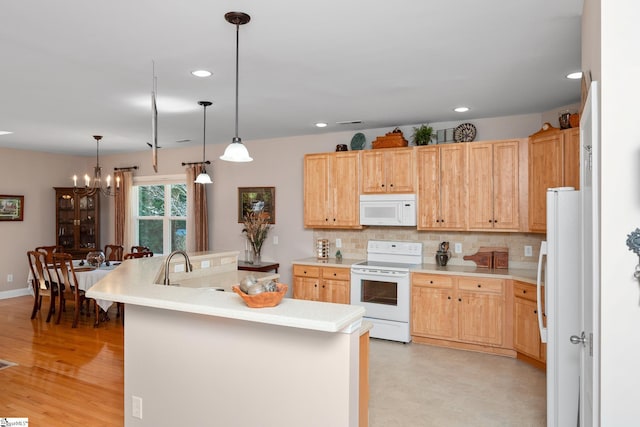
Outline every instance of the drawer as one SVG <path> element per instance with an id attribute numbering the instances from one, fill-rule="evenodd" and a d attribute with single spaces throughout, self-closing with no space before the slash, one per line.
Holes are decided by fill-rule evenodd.
<path id="1" fill-rule="evenodd" d="M 514 281 L 513 284 L 513 291 L 514 297 L 522 298 L 528 300 L 533 301 L 537 301 L 537 290 L 535 285 Z"/>
<path id="2" fill-rule="evenodd" d="M 324 267 L 322 270 L 322 277 L 325 279 L 339 280 L 343 280 L 350 281 L 350 268 L 340 268 Z"/>
<path id="3" fill-rule="evenodd" d="M 458 280 L 458 289 L 467 291 L 482 292 L 498 294 L 502 294 L 504 287 L 504 281 L 501 279 L 473 278 L 471 277 L 460 277 Z"/>
<path id="4" fill-rule="evenodd" d="M 453 277 L 445 275 L 433 275 L 418 273 L 412 273 L 411 284 L 414 286 L 432 287 L 441 288 L 453 288 Z"/>
<path id="5" fill-rule="evenodd" d="M 316 278 L 320 277 L 320 269 L 319 267 L 304 265 L 293 265 L 293 276 L 312 277 Z"/>

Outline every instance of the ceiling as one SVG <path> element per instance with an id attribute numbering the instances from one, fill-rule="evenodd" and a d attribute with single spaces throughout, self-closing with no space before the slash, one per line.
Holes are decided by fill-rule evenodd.
<path id="1" fill-rule="evenodd" d="M 95 155 L 94 134 L 105 135 L 99 146 L 102 154 L 145 150 L 151 138 L 151 95 L 155 68 L 158 115 L 158 142 L 163 148 L 203 143 L 203 109 L 196 103 L 203 99 L 214 103 L 207 110 L 207 143 L 229 143 L 234 135 L 236 27 L 224 21 L 224 13 L 234 10 L 251 14 L 251 22 L 239 28 L 239 135 L 244 141 L 311 134 L 542 112 L 580 101 L 580 80 L 567 80 L 564 75 L 580 69 L 582 0 L 328 0 L 309 2 L 286 0 L 188 0 L 121 0 L 99 1 L 75 0 L 25 0 L 2 2 L 0 33 L 0 131 L 14 132 L 0 137 L 0 147 L 86 155 Z M 210 78 L 196 78 L 189 73 L 199 68 L 214 72 Z M 454 113 L 452 108 L 462 105 L 472 108 L 468 113 Z M 313 125 L 322 120 L 330 125 L 322 130 Z M 361 124 L 336 124 L 361 119 Z"/>

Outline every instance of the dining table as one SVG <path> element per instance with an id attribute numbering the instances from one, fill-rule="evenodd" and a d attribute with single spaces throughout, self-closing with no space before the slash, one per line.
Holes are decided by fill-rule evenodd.
<path id="1" fill-rule="evenodd" d="M 107 266 L 105 262 L 100 267 L 94 267 L 87 265 L 87 263 L 80 260 L 74 260 L 73 265 L 79 289 L 86 291 L 96 283 L 120 265 L 121 261 L 111 262 Z M 106 312 L 114 302 L 106 300 L 96 300 L 96 302 L 101 309 Z M 28 283 L 30 289 L 33 282 L 33 275 L 31 271 L 29 271 L 27 279 Z M 53 270 L 45 269 L 45 275 L 49 271 L 53 272 Z M 59 278 L 55 277 L 52 281 L 57 282 Z"/>

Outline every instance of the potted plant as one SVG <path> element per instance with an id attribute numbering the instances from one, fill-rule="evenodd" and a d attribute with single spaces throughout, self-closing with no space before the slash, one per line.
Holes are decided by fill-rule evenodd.
<path id="1" fill-rule="evenodd" d="M 243 220 L 244 227 L 242 231 L 246 236 L 250 244 L 253 254 L 253 263 L 259 264 L 261 260 L 261 249 L 263 244 L 267 237 L 268 232 L 271 226 L 270 223 L 270 215 L 262 210 L 253 210 L 245 213 Z"/>
<path id="2" fill-rule="evenodd" d="M 424 124 L 419 127 L 413 127 L 414 132 L 412 136 L 415 145 L 428 145 L 431 141 L 433 134 L 433 127 L 426 125 L 428 124 Z"/>

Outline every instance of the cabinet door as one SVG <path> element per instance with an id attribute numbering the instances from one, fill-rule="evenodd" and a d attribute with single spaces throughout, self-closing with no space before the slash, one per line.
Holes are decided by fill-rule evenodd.
<path id="1" fill-rule="evenodd" d="M 519 352 L 537 359 L 541 359 L 541 343 L 538 325 L 537 312 L 537 305 L 535 301 L 522 298 L 514 298 L 514 348 Z"/>
<path id="2" fill-rule="evenodd" d="M 493 225 L 494 229 L 507 230 L 519 230 L 520 226 L 519 203 L 519 141 L 508 141 L 493 144 Z M 475 176 L 469 179 L 470 184 L 475 180 Z"/>
<path id="3" fill-rule="evenodd" d="M 580 137 L 579 128 L 572 128 L 563 131 L 563 140 L 564 144 L 563 159 L 563 176 L 564 186 L 573 187 L 578 191 L 580 188 Z"/>
<path id="4" fill-rule="evenodd" d="M 344 153 L 338 152 L 332 155 L 331 162 L 331 177 L 328 185 L 331 196 L 332 216 L 329 221 L 331 225 L 348 228 L 360 228 L 359 221 L 359 180 L 360 158 L 357 152 Z"/>
<path id="5" fill-rule="evenodd" d="M 349 282 L 340 280 L 330 280 L 324 279 L 322 282 L 322 287 L 320 291 L 321 295 L 320 296 L 321 301 L 344 304 L 349 304 L 350 302 Z"/>
<path id="6" fill-rule="evenodd" d="M 529 230 L 533 232 L 546 232 L 546 193 L 548 188 L 558 187 L 563 185 L 562 162 L 562 134 L 559 130 L 554 130 L 530 137 L 529 144 Z"/>
<path id="7" fill-rule="evenodd" d="M 462 143 L 440 146 L 440 200 L 441 204 L 440 211 L 440 229 L 456 230 L 465 229 L 466 225 L 467 199 L 466 172 L 467 168 L 466 165 L 468 144 Z"/>
<path id="8" fill-rule="evenodd" d="M 68 189 L 56 188 L 56 244 L 61 246 L 68 252 L 76 248 L 77 233 L 76 230 L 76 201 L 72 189 Z"/>
<path id="9" fill-rule="evenodd" d="M 469 202 L 468 206 L 469 224 L 469 229 L 492 229 L 494 226 L 494 185 L 493 172 L 494 166 L 493 145 L 489 143 L 478 143 L 476 144 L 471 144 L 468 151 L 469 165 Z"/>
<path id="10" fill-rule="evenodd" d="M 392 151 L 386 152 L 386 177 L 387 191 L 394 193 L 413 193 L 415 188 L 414 182 L 416 177 L 415 172 L 415 152 L 413 148 L 406 148 Z"/>
<path id="11" fill-rule="evenodd" d="M 501 345 L 503 341 L 504 304 L 502 296 L 493 294 L 465 291 L 458 291 L 458 332 L 460 340 L 474 343 L 494 345 Z"/>
<path id="12" fill-rule="evenodd" d="M 362 193 L 366 194 L 377 193 L 383 193 L 387 192 L 385 181 L 385 161 L 384 150 L 380 149 L 378 150 L 367 150 L 362 153 Z"/>
<path id="13" fill-rule="evenodd" d="M 99 237 L 99 229 L 97 221 L 99 200 L 98 193 L 91 195 L 85 195 L 79 194 L 77 197 L 77 209 L 76 213 L 77 217 L 77 249 L 81 250 L 90 251 L 96 248 L 100 249 L 98 237 Z"/>
<path id="14" fill-rule="evenodd" d="M 301 277 L 294 277 L 294 281 L 293 298 L 298 299 L 308 300 L 312 300 L 317 301 L 319 298 L 319 279 L 315 278 Z"/>
<path id="15" fill-rule="evenodd" d="M 456 307 L 452 288 L 434 288 L 419 286 L 412 286 L 412 318 L 411 325 L 412 335 L 425 336 L 447 339 L 455 339 L 457 335 L 456 330 L 457 319 L 455 315 Z"/>
<path id="16" fill-rule="evenodd" d="M 305 227 L 319 227 L 328 225 L 329 219 L 329 200 L 328 193 L 329 189 L 328 185 L 329 179 L 329 162 L 327 154 L 313 154 L 311 155 L 306 155 L 304 161 L 304 221 Z"/>
<path id="17" fill-rule="evenodd" d="M 417 185 L 417 197 L 418 201 L 417 210 L 418 219 L 416 227 L 420 230 L 439 228 L 440 196 L 440 160 L 438 147 L 434 146 L 432 147 L 420 147 L 416 149 L 417 174 L 418 178 Z"/>

